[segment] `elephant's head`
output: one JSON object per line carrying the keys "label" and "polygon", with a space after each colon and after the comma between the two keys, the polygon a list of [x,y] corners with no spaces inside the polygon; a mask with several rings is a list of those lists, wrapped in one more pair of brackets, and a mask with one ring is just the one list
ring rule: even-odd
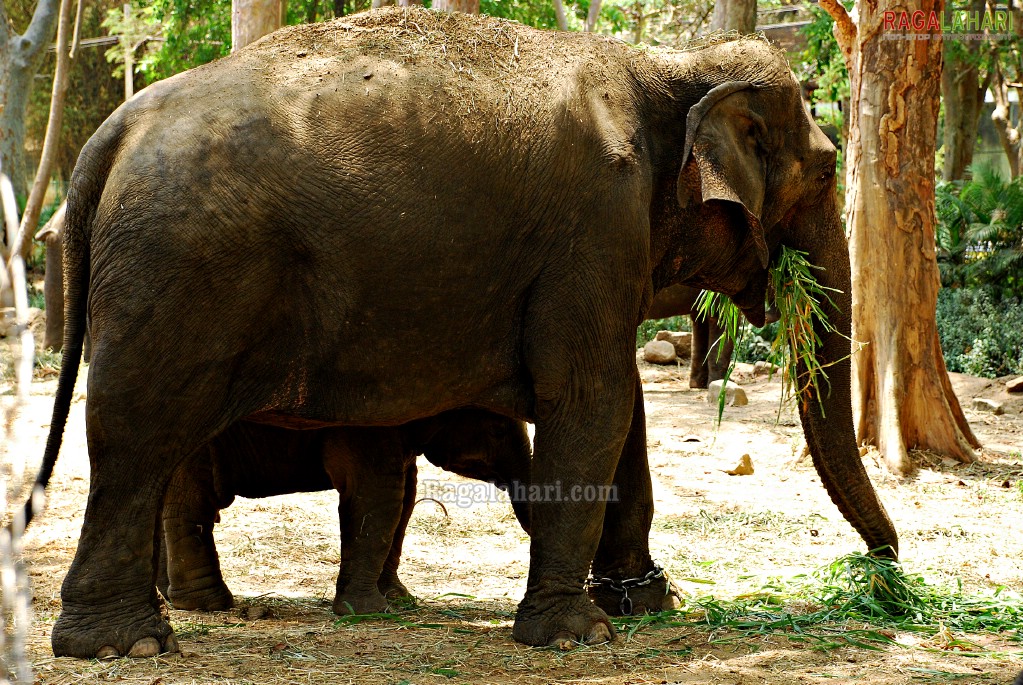
{"label": "elephant's head", "polygon": [[[676,100],[690,103],[670,180],[676,183],[677,209],[666,211],[661,233],[671,234],[680,246],[674,254],[656,234],[652,244],[663,246],[659,261],[655,253],[654,288],[667,286],[666,280],[711,289],[728,295],[754,325],[763,325],[766,282],[771,257],[782,244],[808,253],[810,262],[824,269],[816,274],[821,285],[837,290],[823,307],[836,332],[817,331],[823,341],[819,362],[827,370],[829,390],[820,404],[812,397],[799,398],[800,415],[814,463],[831,498],[872,549],[888,547],[897,552],[897,535],[863,468],[856,446],[850,399],[850,262],[836,195],[836,148],[810,117],[797,82],[781,53],[761,40],[723,42],[681,55],[676,75]],[[693,243],[704,247],[693,256]]]}
{"label": "elephant's head", "polygon": [[447,411],[421,424],[428,427],[429,437],[423,442],[423,455],[434,465],[467,478],[489,482],[509,493],[514,511],[521,526],[528,533],[530,529],[529,500],[520,494],[527,489],[530,481],[531,444],[525,423],[473,407]]}

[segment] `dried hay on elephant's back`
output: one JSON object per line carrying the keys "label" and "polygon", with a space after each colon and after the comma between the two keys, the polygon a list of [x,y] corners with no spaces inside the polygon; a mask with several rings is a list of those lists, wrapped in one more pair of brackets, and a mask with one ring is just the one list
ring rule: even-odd
{"label": "dried hay on elephant's back", "polygon": [[[386,71],[402,79],[402,96],[426,101],[438,95],[439,77],[443,76],[442,90],[459,104],[455,112],[443,107],[438,113],[471,119],[486,112],[486,120],[478,123],[483,127],[548,112],[571,88],[583,68],[595,68],[607,82],[622,87],[628,83],[623,69],[630,61],[629,53],[641,52],[613,38],[588,34],[557,34],[486,16],[436,12],[414,7],[391,7],[318,24],[285,27],[238,53],[260,63],[265,79],[273,83],[323,81],[351,76],[352,69],[370,65],[380,70],[382,59],[393,62]],[[370,84],[374,74],[373,68],[354,75]]]}

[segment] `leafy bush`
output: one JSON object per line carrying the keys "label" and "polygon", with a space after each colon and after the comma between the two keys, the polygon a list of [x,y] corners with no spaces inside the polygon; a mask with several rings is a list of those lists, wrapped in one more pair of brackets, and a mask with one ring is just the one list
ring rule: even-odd
{"label": "leafy bush", "polygon": [[1023,297],[1023,177],[1006,181],[994,170],[983,167],[973,168],[974,179],[963,182],[939,183],[936,188],[936,208],[938,220],[936,240],[942,284],[947,287],[983,287],[1002,297]]}
{"label": "leafy bush", "polygon": [[736,345],[735,356],[737,361],[748,363],[753,363],[757,361],[769,361],[772,357],[772,343],[777,337],[779,323],[775,322],[762,328],[755,328],[747,323]]}
{"label": "leafy bush", "polygon": [[997,301],[986,290],[957,288],[939,290],[936,318],[947,370],[992,378],[1010,374],[1023,374],[1023,303],[1017,298],[1007,298]]}
{"label": "leafy bush", "polygon": [[662,330],[683,331],[691,331],[691,324],[688,316],[675,316],[664,319],[655,319],[643,321],[637,329],[637,348],[642,347],[648,342],[654,339],[656,333]]}

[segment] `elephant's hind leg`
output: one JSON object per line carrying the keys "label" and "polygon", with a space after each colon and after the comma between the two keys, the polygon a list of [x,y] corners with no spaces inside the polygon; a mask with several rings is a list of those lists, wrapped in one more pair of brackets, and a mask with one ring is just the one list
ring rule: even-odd
{"label": "elephant's hind leg", "polygon": [[406,472],[405,479],[405,485],[401,516],[394,534],[390,550],[377,584],[380,593],[389,601],[411,598],[411,594],[401,581],[398,574],[404,540],[408,524],[412,515],[415,503],[418,482],[417,477],[417,467],[413,459]]}
{"label": "elephant's hind leg", "polygon": [[156,398],[174,397],[173,393],[133,392],[114,392],[112,383],[98,383],[91,379],[87,421],[91,474],[90,492],[77,552],[61,589],[62,612],[53,629],[51,643],[55,655],[88,658],[116,656],[150,657],[162,652],[178,650],[172,628],[162,614],[163,605],[156,588],[154,548],[164,492],[173,471],[181,459],[216,430],[196,416],[195,403],[167,401],[157,403]]}

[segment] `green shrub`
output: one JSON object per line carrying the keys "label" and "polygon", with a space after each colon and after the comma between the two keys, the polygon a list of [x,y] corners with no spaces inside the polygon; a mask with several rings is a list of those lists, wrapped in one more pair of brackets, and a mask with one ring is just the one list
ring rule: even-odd
{"label": "green shrub", "polygon": [[948,370],[991,378],[1012,374],[1023,374],[1023,303],[1017,298],[994,299],[988,292],[980,289],[943,289],[939,291],[936,316],[945,362]]}
{"label": "green shrub", "polygon": [[762,328],[754,328],[749,323],[745,324],[745,329],[736,345],[735,356],[737,361],[751,363],[758,361],[767,361],[771,359],[772,343],[776,338],[779,324],[775,322]]}
{"label": "green shrub", "polygon": [[942,285],[948,287],[983,287],[1002,297],[1023,297],[1023,177],[1006,181],[995,171],[985,167],[973,168],[974,179],[963,182],[939,183],[936,189],[936,211],[937,215],[936,242]]}
{"label": "green shrub", "polygon": [[656,333],[662,330],[681,331],[691,331],[691,324],[688,316],[675,316],[664,319],[654,319],[643,321],[637,329],[637,348],[642,347],[648,342],[654,339]]}

